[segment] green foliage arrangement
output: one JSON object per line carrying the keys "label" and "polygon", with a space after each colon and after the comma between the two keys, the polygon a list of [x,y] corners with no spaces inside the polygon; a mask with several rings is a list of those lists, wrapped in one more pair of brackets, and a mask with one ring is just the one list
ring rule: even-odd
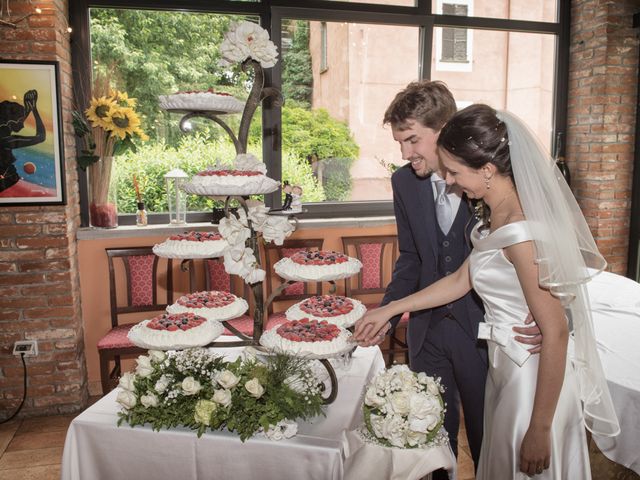
{"label": "green foliage arrangement", "polygon": [[260,432],[275,440],[295,435],[297,429],[296,418],[308,419],[323,413],[323,402],[317,380],[305,359],[281,355],[269,356],[264,363],[254,358],[241,359],[229,362],[205,349],[196,348],[180,351],[149,351],[149,356],[138,356],[136,373],[126,373],[121,379],[117,400],[124,408],[119,414],[118,426],[125,422],[132,426],[150,424],[154,430],[183,426],[196,431],[199,437],[208,429],[215,430],[226,429],[237,433],[243,441]]}

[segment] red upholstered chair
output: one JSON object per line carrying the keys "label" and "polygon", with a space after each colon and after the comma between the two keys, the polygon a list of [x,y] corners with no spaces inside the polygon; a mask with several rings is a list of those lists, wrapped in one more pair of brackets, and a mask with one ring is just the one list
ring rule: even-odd
{"label": "red upholstered chair", "polygon": [[[264,252],[265,258],[266,282],[266,288],[265,301],[271,294],[276,289],[284,282],[273,270],[273,265],[282,258],[288,257],[301,250],[321,250],[323,245],[324,239],[289,239],[284,241],[283,246],[278,246],[272,243],[266,243]],[[284,312],[273,313],[273,307],[275,302],[286,301],[298,301],[322,293],[322,282],[296,282],[288,287],[279,295],[274,298],[273,302],[269,305],[267,310],[268,318],[265,326],[265,330],[282,323],[286,320]]]}
{"label": "red upholstered chair", "polygon": [[[228,322],[235,328],[242,333],[248,336],[252,336],[253,332],[253,319],[251,305],[252,295],[244,281],[242,289],[237,286],[240,280],[231,276],[226,271],[222,259],[205,259],[205,280],[206,290],[213,290],[230,292],[247,300],[250,307],[247,313],[239,317]],[[233,335],[235,334],[226,327],[222,335]]]}
{"label": "red upholstered chair", "polygon": [[[397,235],[375,235],[373,236],[341,237],[345,254],[357,258],[362,262],[363,266],[359,274],[345,280],[345,295],[365,301],[367,308],[376,308],[379,303],[393,272],[393,268],[398,257]],[[408,322],[408,314],[403,315],[394,332],[381,346],[382,352],[385,356],[387,365],[391,365],[399,355],[403,355],[405,363],[408,363],[408,349],[406,341],[406,329]],[[376,295],[380,298],[376,302],[371,302],[371,295]]]}
{"label": "red upholstered chair", "polygon": [[[129,317],[136,312],[163,312],[168,304],[173,303],[173,263],[171,259],[161,259],[153,254],[152,247],[133,247],[129,248],[106,248],[108,261],[109,273],[111,328],[100,340],[97,346],[99,354],[101,382],[104,395],[116,386],[121,373],[121,357],[131,357],[146,353],[145,349],[138,348],[129,341],[127,334],[136,321],[125,322],[121,317]],[[161,296],[162,300],[159,299],[159,290],[163,291]],[[124,285],[117,281],[123,279]],[[123,285],[119,290],[117,285]]]}

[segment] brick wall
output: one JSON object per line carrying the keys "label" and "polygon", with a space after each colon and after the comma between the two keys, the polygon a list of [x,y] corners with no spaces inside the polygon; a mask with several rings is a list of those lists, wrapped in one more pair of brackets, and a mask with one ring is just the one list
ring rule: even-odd
{"label": "brick wall", "polygon": [[54,60],[59,61],[65,156],[65,185],[67,196],[67,206],[19,207],[0,207],[0,413],[0,419],[4,418],[16,408],[22,397],[22,366],[19,359],[11,354],[14,341],[24,339],[37,339],[41,355],[26,359],[29,373],[28,396],[20,416],[51,414],[77,411],[85,405],[88,396],[80,304],[76,232],[79,224],[79,207],[77,179],[74,156],[75,142],[71,125],[72,92],[71,64],[69,36],[66,32],[67,0],[28,1],[10,1],[12,17],[19,17],[40,6],[43,14],[31,16],[15,29],[0,26],[0,58],[20,60]]}
{"label": "brick wall", "polygon": [[638,78],[638,32],[632,28],[632,15],[640,10],[640,0],[572,0],[572,22],[571,26],[567,158],[572,175],[572,187],[581,206],[600,250],[609,261],[609,270],[621,274],[626,274],[629,232]]}

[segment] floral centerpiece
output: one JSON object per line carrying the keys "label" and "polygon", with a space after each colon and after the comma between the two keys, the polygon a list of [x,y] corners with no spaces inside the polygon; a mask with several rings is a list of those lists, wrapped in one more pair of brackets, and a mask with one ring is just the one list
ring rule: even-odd
{"label": "floral centerpiece", "polygon": [[147,135],[141,130],[141,120],[134,109],[137,99],[129,98],[127,94],[116,90],[106,95],[94,96],[91,100],[89,108],[85,110],[84,116],[78,112],[73,112],[73,125],[75,133],[82,141],[81,155],[77,159],[80,167],[89,171],[90,216],[92,226],[108,227],[117,227],[117,209],[114,202],[109,201],[109,189],[111,181],[112,167],[114,156],[122,153],[128,149],[136,150],[133,138],[138,137],[144,140],[148,140]]}
{"label": "floral centerpiece", "polygon": [[437,440],[446,442],[446,432],[442,428],[445,409],[441,394],[444,390],[438,379],[428,376],[424,372],[416,373],[411,371],[407,365],[395,365],[376,376],[367,387],[363,405],[365,425],[370,436],[378,443],[383,445],[404,448],[421,448]]}
{"label": "floral centerpiece", "polygon": [[264,363],[251,356],[229,362],[205,349],[197,348],[180,351],[149,351],[149,355],[138,357],[135,373],[126,373],[120,378],[117,400],[124,408],[119,414],[119,426],[123,421],[132,426],[150,424],[154,430],[182,426],[196,430],[199,437],[207,430],[227,429],[238,433],[242,441],[261,432],[270,439],[278,440],[296,435],[297,429],[296,418],[306,419],[321,414],[323,401],[318,382],[306,360],[280,355],[268,357]]}

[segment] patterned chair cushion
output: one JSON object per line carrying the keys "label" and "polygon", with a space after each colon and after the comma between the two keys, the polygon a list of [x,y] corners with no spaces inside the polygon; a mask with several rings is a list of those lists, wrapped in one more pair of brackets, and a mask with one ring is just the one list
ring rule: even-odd
{"label": "patterned chair cushion", "polygon": [[135,345],[128,339],[127,335],[129,331],[136,323],[119,325],[110,330],[105,336],[100,339],[97,345],[98,350],[105,349],[110,349],[134,347]]}
{"label": "patterned chair cushion", "polygon": [[382,243],[369,243],[360,245],[361,258],[360,259],[363,265],[361,270],[362,280],[362,288],[369,289],[374,289],[381,288],[381,272],[380,267]]}
{"label": "patterned chair cushion", "polygon": [[207,262],[209,279],[209,283],[211,290],[230,292],[231,281],[230,276],[226,271],[223,263],[215,260],[208,259]]}
{"label": "patterned chair cushion", "polygon": [[151,305],[153,302],[153,264],[155,259],[155,255],[141,255],[125,257],[125,261],[128,263],[129,275],[129,287],[131,294],[132,302],[132,306],[138,306]]}

